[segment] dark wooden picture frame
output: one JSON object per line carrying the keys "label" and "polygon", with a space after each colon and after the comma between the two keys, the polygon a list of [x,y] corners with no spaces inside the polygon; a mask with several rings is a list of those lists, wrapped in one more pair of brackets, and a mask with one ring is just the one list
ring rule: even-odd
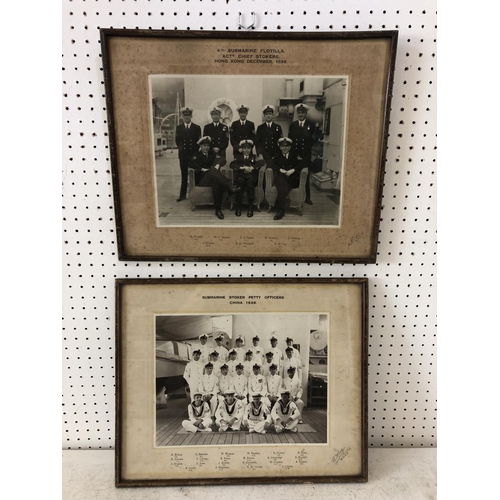
{"label": "dark wooden picture frame", "polygon": [[[300,279],[116,279],[116,403],[115,482],[117,487],[142,486],[218,485],[272,483],[314,483],[363,482],[368,480],[367,397],[368,357],[368,278]],[[251,339],[257,327],[263,345],[273,337],[280,340],[292,338],[294,347],[300,349],[300,359],[306,371],[298,377],[310,384],[301,397],[306,405],[300,411],[305,427],[292,432],[280,432],[272,418],[266,434],[252,433],[247,429],[229,429],[237,432],[217,432],[218,421],[213,422],[213,432],[188,434],[181,425],[189,412],[178,410],[189,406],[191,399],[174,381],[181,376],[170,370],[171,385],[158,370],[158,356],[172,364],[188,361],[186,353],[193,350],[206,328],[210,341],[223,331],[229,346],[238,341]],[[325,399],[316,409],[317,381],[315,358],[328,352],[327,366],[322,377],[320,399]],[[171,417],[161,431],[173,435],[166,445],[158,445],[159,423],[170,413]],[[322,426],[319,414],[323,414],[325,442],[320,439],[307,439]],[[228,327],[213,326],[222,314]],[[158,391],[158,387],[165,384],[170,387],[167,395],[164,391]]]}
{"label": "dark wooden picture frame", "polygon": [[[221,32],[100,29],[108,120],[118,251],[119,260],[154,261],[195,260],[216,261],[291,261],[359,263],[374,263],[376,259],[393,78],[398,31],[305,33]],[[188,202],[176,203],[174,195],[162,201],[162,185],[172,190],[172,177],[164,178],[160,187],[155,155],[154,114],[152,110],[150,78],[157,75],[199,78],[190,88],[200,88],[199,82],[210,78],[234,79],[233,89],[243,87],[240,83],[244,75],[261,78],[264,88],[270,77],[303,79],[304,75],[324,79],[325,85],[334,81],[336,74],[345,79],[346,94],[342,106],[342,133],[339,147],[325,137],[325,116],[330,116],[326,123],[329,129],[333,124],[333,114],[324,112],[326,90],[317,94],[318,112],[322,117],[316,123],[321,151],[305,159],[298,156],[308,174],[283,204],[284,219],[274,221],[272,215],[256,207],[253,218],[237,217],[230,211],[236,195],[230,195],[224,203],[225,220],[218,220],[212,209],[197,205],[189,224],[181,222],[190,214]],[[301,87],[300,93],[292,96],[268,99],[249,91],[243,95],[257,103],[250,112],[256,127],[262,118],[261,105],[274,104],[286,127],[298,116],[293,106],[303,103],[308,90]],[[272,190],[277,171],[271,169],[272,161],[265,161],[266,176],[262,175],[263,205],[275,210],[272,191],[268,196],[266,185]],[[228,95],[214,100],[207,90],[205,100],[195,106],[193,117],[202,125],[209,119],[208,106],[228,101]],[[260,64],[223,64],[223,57],[251,57],[242,61]],[[180,106],[189,107],[191,103],[180,97],[175,106],[175,123],[179,122]],[[168,175],[181,175],[174,156],[168,163]],[[320,201],[306,206],[308,185]],[[232,157],[228,157],[226,166],[220,171],[229,176]],[[341,167],[330,168],[338,160]],[[188,184],[194,188],[194,176]],[[275,59],[256,59],[263,56]]]}

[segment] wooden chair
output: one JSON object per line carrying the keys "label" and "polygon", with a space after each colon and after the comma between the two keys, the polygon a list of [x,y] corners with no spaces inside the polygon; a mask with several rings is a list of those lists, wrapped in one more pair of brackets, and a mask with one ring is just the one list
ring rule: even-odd
{"label": "wooden chair", "polygon": [[[300,175],[300,182],[298,187],[291,190],[289,194],[290,203],[288,207],[297,209],[300,216],[302,216],[302,208],[306,198],[306,191],[305,189],[307,180],[308,170],[307,168],[302,168]],[[267,168],[265,174],[266,183],[265,194],[265,198],[269,205],[268,212],[270,212],[276,202],[277,196],[277,189],[274,185],[273,178],[273,171],[271,168]]]}
{"label": "wooden chair", "polygon": [[[265,197],[264,193],[263,184],[265,172],[266,167],[264,165],[259,171],[258,178],[258,182],[254,190],[254,200],[253,204],[257,206],[258,211],[260,211],[260,205],[263,201]],[[236,200],[236,195],[230,195],[230,210],[232,210]],[[233,185],[235,184],[234,177],[234,170],[229,168],[229,176]],[[248,198],[246,193],[244,192],[242,202],[244,204],[248,204]]]}
{"label": "wooden chair", "polygon": [[[197,205],[213,205],[214,203],[213,195],[211,187],[201,187],[195,185],[195,170],[189,167],[188,172],[188,196],[193,212]],[[227,172],[225,167],[221,167],[220,171],[223,175],[227,176]],[[224,193],[224,201],[227,195]]]}

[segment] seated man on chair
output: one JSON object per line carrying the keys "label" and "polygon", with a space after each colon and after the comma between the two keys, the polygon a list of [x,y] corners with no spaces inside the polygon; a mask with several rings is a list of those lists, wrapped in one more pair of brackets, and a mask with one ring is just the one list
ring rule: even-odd
{"label": "seated man on chair", "polygon": [[284,137],[278,140],[280,152],[269,161],[269,166],[274,170],[274,183],[277,189],[277,195],[276,204],[277,212],[273,220],[281,220],[285,215],[285,210],[289,192],[293,189],[299,187],[300,181],[300,174],[302,167],[302,163],[291,149],[292,143],[291,139]]}
{"label": "seated man on chair", "polygon": [[302,414],[304,406],[304,403],[301,398],[303,393],[301,380],[295,374],[295,370],[294,366],[287,369],[287,375],[288,376],[284,375],[283,380],[283,388],[289,391],[291,400],[294,402],[298,409],[299,413],[299,419],[298,423],[303,423],[302,418]]}
{"label": "seated man on chair", "polygon": [[259,160],[256,155],[252,153],[253,143],[252,139],[245,139],[239,142],[240,149],[243,151],[235,154],[235,159],[230,163],[230,168],[234,170],[234,184],[242,189],[236,195],[236,203],[235,216],[241,217],[241,205],[244,192],[247,193],[248,202],[247,217],[253,217],[253,208],[255,187],[257,187],[259,171],[265,164],[264,160]]}
{"label": "seated man on chair", "polygon": [[211,141],[210,137],[204,136],[198,142],[200,149],[190,160],[189,167],[195,169],[195,185],[202,187],[212,187],[216,216],[220,219],[225,219],[222,210],[223,195],[225,191],[231,194],[237,193],[240,189],[235,186],[232,186],[230,180],[220,172],[220,167],[225,166],[225,160],[221,157],[217,157],[215,153],[210,149],[211,145]]}

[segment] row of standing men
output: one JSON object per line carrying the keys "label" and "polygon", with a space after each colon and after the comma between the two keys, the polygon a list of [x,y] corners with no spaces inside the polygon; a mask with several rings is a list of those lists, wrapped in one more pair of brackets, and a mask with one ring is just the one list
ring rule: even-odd
{"label": "row of standing men", "polygon": [[[304,168],[309,169],[306,186],[306,203],[312,205],[309,178],[313,145],[321,138],[321,132],[318,124],[307,118],[308,106],[301,103],[296,106],[298,120],[291,123],[287,138],[284,135],[281,126],[273,121],[275,113],[275,106],[265,105],[262,110],[264,122],[256,128],[254,123],[246,119],[250,107],[243,105],[238,106],[239,120],[234,121],[230,128],[221,122],[221,109],[216,107],[211,110],[212,123],[205,125],[202,133],[200,126],[192,122],[193,109],[186,107],[181,109],[183,123],[177,126],[175,138],[179,156],[181,175],[181,187],[177,202],[186,199],[189,167],[195,169],[195,185],[212,188],[216,214],[219,219],[223,219],[222,204],[224,191],[236,195],[236,216],[241,216],[241,208],[243,193],[247,192],[248,202],[247,217],[253,217],[254,188],[257,184],[259,169],[264,168],[272,168],[274,175],[274,182],[278,191],[276,220],[283,218],[285,214],[286,201],[289,191],[299,185],[300,171]],[[229,166],[234,172],[234,184],[219,171],[226,163],[226,151],[231,142],[234,159]]]}

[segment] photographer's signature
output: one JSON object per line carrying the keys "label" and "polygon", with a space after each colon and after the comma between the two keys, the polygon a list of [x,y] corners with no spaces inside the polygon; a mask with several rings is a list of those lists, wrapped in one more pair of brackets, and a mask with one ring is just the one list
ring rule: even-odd
{"label": "photographer's signature", "polygon": [[337,464],[345,458],[348,454],[350,450],[350,448],[342,448],[333,456],[332,461],[335,464]]}

